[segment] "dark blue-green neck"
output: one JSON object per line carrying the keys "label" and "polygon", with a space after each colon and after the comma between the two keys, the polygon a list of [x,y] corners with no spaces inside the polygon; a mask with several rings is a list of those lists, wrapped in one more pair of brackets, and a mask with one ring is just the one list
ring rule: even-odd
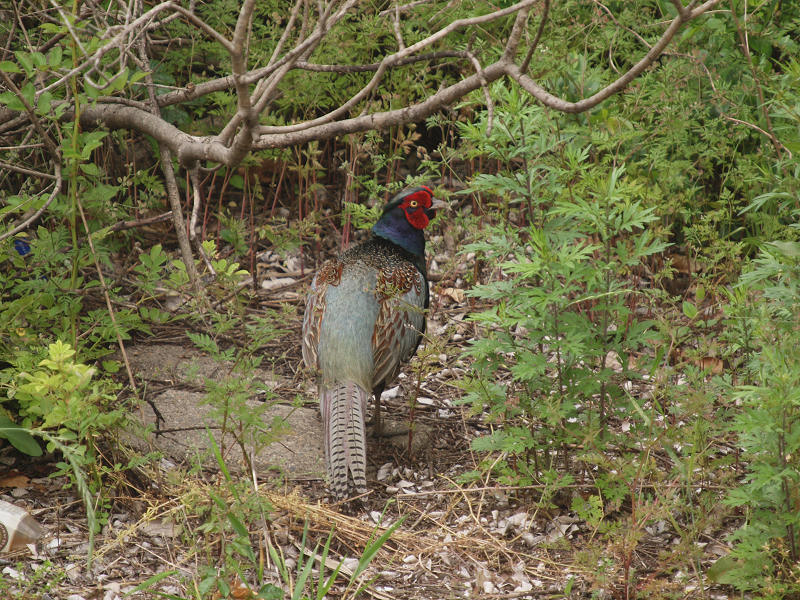
{"label": "dark blue-green neck", "polygon": [[416,228],[409,223],[401,209],[397,208],[385,213],[373,227],[372,231],[374,235],[388,240],[424,261],[425,245],[424,231]]}

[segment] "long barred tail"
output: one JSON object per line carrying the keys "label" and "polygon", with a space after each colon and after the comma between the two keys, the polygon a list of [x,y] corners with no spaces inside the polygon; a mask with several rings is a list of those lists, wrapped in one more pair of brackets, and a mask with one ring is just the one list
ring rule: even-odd
{"label": "long barred tail", "polygon": [[329,389],[321,390],[320,397],[322,417],[325,434],[326,464],[330,489],[339,500],[349,496],[351,478],[355,494],[366,492],[366,463],[364,418],[369,393],[353,382],[340,383]]}

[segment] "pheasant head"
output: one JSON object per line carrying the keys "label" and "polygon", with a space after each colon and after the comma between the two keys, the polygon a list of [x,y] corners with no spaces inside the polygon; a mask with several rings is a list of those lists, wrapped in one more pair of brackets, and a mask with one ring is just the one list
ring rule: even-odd
{"label": "pheasant head", "polygon": [[433,191],[428,186],[420,186],[399,192],[386,206],[378,222],[373,226],[372,230],[375,235],[388,240],[420,258],[424,257],[425,243],[424,230],[435,216],[437,209],[445,208],[445,203],[433,197]]}

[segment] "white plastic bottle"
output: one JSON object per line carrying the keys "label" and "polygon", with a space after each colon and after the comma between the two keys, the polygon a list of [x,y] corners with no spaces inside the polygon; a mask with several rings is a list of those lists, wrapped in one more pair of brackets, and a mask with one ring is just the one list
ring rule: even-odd
{"label": "white plastic bottle", "polygon": [[7,552],[19,549],[28,544],[35,543],[44,532],[43,528],[39,524],[26,510],[10,503],[0,500],[0,552]]}

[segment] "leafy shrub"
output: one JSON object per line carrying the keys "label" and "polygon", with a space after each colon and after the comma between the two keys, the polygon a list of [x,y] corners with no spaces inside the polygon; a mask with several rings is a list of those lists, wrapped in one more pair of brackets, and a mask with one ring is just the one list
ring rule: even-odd
{"label": "leafy shrub", "polygon": [[749,346],[752,350],[745,368],[749,372],[752,383],[732,388],[732,398],[741,404],[741,411],[731,423],[749,471],[743,482],[728,494],[727,504],[745,509],[746,523],[730,537],[734,545],[731,554],[716,563],[710,574],[717,580],[770,599],[797,597],[800,593],[797,566],[800,555],[800,439],[800,349],[797,343],[797,316],[800,312],[800,242],[777,242],[766,244],[750,269],[743,274],[738,285],[750,293],[741,299],[737,317],[744,315],[751,321]]}
{"label": "leafy shrub", "polygon": [[[486,405],[496,422],[510,424],[473,443],[476,450],[501,450],[507,458],[495,461],[494,468],[504,482],[525,484],[556,479],[556,462],[570,444],[582,444],[589,450],[601,445],[606,421],[627,397],[620,382],[637,376],[628,369],[631,354],[645,344],[649,325],[634,312],[647,293],[636,288],[636,270],[645,258],[665,248],[646,226],[656,219],[653,209],[641,205],[642,186],[633,178],[625,178],[622,167],[609,171],[587,163],[589,151],[547,130],[541,108],[514,105],[514,97],[507,109],[496,114],[496,131],[482,142],[478,126],[464,129],[478,150],[503,161],[507,166],[496,174],[476,175],[471,192],[491,193],[501,198],[500,211],[511,214],[528,226],[516,226],[509,221],[480,230],[480,238],[463,249],[495,268],[496,279],[474,287],[468,295],[488,302],[492,307],[472,315],[484,334],[466,351],[474,360],[474,376],[467,381],[465,401],[480,409]],[[550,151],[560,144],[564,146],[560,157]],[[525,135],[525,128],[538,131],[538,136]]]}

